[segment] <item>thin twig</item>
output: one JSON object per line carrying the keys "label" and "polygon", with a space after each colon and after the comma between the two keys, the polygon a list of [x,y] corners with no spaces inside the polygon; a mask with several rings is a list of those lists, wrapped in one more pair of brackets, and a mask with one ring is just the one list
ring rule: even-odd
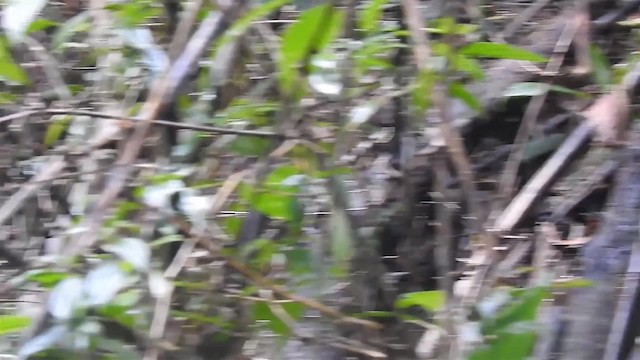
{"label": "thin twig", "polygon": [[[193,124],[179,123],[173,121],[152,119],[147,121],[154,125],[158,125],[180,129],[191,130],[215,134],[230,134],[263,137],[267,137],[282,138],[287,136],[278,134],[274,132],[267,131],[234,129]],[[103,119],[121,121],[122,127],[127,127],[134,126],[145,120],[140,117],[130,117],[100,112],[82,110],[66,109],[46,109],[34,112],[55,115],[80,115],[103,118]],[[4,118],[0,118],[1,123]]]}

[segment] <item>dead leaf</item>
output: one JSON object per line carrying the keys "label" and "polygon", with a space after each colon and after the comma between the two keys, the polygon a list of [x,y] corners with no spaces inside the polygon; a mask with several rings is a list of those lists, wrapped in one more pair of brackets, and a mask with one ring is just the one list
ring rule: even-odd
{"label": "dead leaf", "polygon": [[622,88],[618,87],[609,94],[605,95],[600,98],[591,106],[581,113],[591,123],[595,130],[594,140],[605,145],[611,145],[618,144],[623,138],[628,121],[630,102],[626,91]]}

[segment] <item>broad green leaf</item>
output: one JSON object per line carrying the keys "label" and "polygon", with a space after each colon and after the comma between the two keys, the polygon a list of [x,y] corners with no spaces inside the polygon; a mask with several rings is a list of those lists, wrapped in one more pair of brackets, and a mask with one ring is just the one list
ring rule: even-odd
{"label": "broad green leaf", "polygon": [[395,49],[407,47],[389,33],[384,33],[378,35],[365,38],[363,44],[353,53],[353,57],[356,73],[360,75],[367,74],[369,71],[379,69],[387,69],[393,67],[389,61],[390,56]]}
{"label": "broad green leaf", "polygon": [[47,127],[47,130],[45,134],[44,143],[47,147],[51,147],[57,142],[68,127],[73,117],[69,115],[52,115],[53,122]]}
{"label": "broad green leaf", "polygon": [[151,184],[156,185],[160,185],[173,180],[182,180],[186,177],[184,175],[172,173],[164,173],[162,174],[158,174],[147,177],[146,180],[150,182]]}
{"label": "broad green leaf", "polygon": [[452,82],[449,87],[449,94],[454,97],[460,99],[472,109],[478,111],[482,110],[482,106],[478,100],[470,93],[466,89],[462,84],[456,82]]}
{"label": "broad green leaf", "polygon": [[237,20],[234,23],[216,43],[214,47],[213,56],[218,49],[231,41],[245,33],[245,32],[250,26],[255,21],[265,17],[281,7],[291,2],[293,0],[270,0],[257,7],[252,9]]}
{"label": "broad green leaf", "polygon": [[563,143],[566,136],[563,134],[552,134],[533,140],[525,144],[523,151],[523,163],[534,159],[542,155],[548,154],[555,150]]}
{"label": "broad green leaf", "polygon": [[494,317],[482,320],[482,333],[490,339],[486,344],[473,352],[469,359],[476,360],[485,360],[501,358],[507,358],[515,360],[523,360],[529,357],[535,343],[536,333],[534,322],[539,306],[548,293],[545,288],[540,288],[518,289],[511,293],[516,298]]}
{"label": "broad green leaf", "polygon": [[378,26],[378,22],[381,16],[383,7],[389,0],[370,0],[366,6],[360,13],[358,19],[359,27],[363,30],[368,33],[373,32]]}
{"label": "broad green leaf", "polygon": [[635,28],[640,26],[640,18],[634,17],[633,17],[629,19],[616,22],[616,24],[620,26],[625,27]]}
{"label": "broad green leaf", "polygon": [[604,90],[608,90],[613,82],[613,76],[610,65],[608,60],[596,45],[591,45],[589,51],[590,49],[590,54],[591,62],[593,65],[593,70],[592,75],[595,82]]}
{"label": "broad green leaf", "polygon": [[346,213],[341,209],[334,208],[330,217],[330,229],[333,259],[338,267],[346,266],[353,256],[355,252],[354,245],[354,240],[352,237],[351,223]]}
{"label": "broad green leaf", "polygon": [[230,145],[230,150],[238,155],[247,156],[259,156],[265,154],[271,146],[271,140],[267,138],[260,137],[244,136],[240,136],[235,139]]}
{"label": "broad green leaf", "polygon": [[2,10],[2,25],[9,39],[13,42],[17,42],[22,39],[30,25],[39,14],[47,3],[47,0],[8,0],[4,2],[4,7]]}
{"label": "broad green leaf", "polygon": [[141,25],[153,17],[161,15],[161,8],[153,5],[152,1],[131,1],[120,3],[111,3],[106,5],[105,9],[112,11],[121,26],[128,28],[132,28],[136,26]]}
{"label": "broad green leaf", "polygon": [[200,314],[200,313],[184,311],[176,310],[171,310],[171,313],[174,318],[183,318],[188,320],[205,324],[211,324],[219,327],[223,329],[227,329],[232,327],[233,325],[226,321],[220,316],[208,316]]}
{"label": "broad green leaf", "polygon": [[567,280],[560,280],[552,282],[552,287],[555,289],[563,289],[584,288],[593,286],[593,281],[583,278],[574,278]]}
{"label": "broad green leaf", "polygon": [[100,350],[100,351],[110,355],[105,355],[101,359],[108,360],[140,360],[140,355],[135,349],[130,347],[126,342],[116,339],[112,339],[102,336],[98,336],[92,339],[95,343],[96,348]]}
{"label": "broad green leaf", "polygon": [[360,315],[356,314],[355,316],[357,317],[364,318],[392,318],[396,315],[392,312],[384,311],[368,311]]}
{"label": "broad green leaf", "polygon": [[112,217],[117,220],[125,220],[128,215],[132,212],[141,208],[141,207],[142,206],[137,203],[129,201],[122,201],[118,203],[118,204],[113,216]]}
{"label": "broad green leaf", "polygon": [[536,340],[536,330],[531,321],[522,321],[509,326],[508,328],[498,334],[491,340],[489,340],[487,345],[481,347],[472,353],[468,360],[491,360],[498,359],[521,360],[529,359]]}
{"label": "broad green leaf", "polygon": [[0,81],[2,81],[11,84],[25,85],[29,83],[27,75],[22,68],[17,65],[14,61],[9,50],[9,46],[7,42],[5,37],[0,37]]}
{"label": "broad green leaf", "polygon": [[442,291],[433,291],[422,291],[402,294],[399,299],[396,300],[395,307],[401,309],[405,309],[414,306],[418,306],[429,312],[441,310],[445,303],[445,293]]}
{"label": "broad green leaf", "polygon": [[308,64],[300,64],[307,57],[312,54],[321,53],[324,48],[338,35],[342,27],[344,16],[343,11],[333,9],[332,3],[326,3],[312,8],[302,13],[297,22],[289,26],[284,32],[282,39],[282,45],[280,49],[279,64],[279,82],[281,87],[286,94],[292,95],[292,91],[299,86],[297,78],[298,66]]}
{"label": "broad green leaf", "polygon": [[483,334],[488,335],[495,334],[516,323],[535,320],[539,305],[549,292],[541,287],[525,289],[523,292],[515,292],[514,295],[521,295],[497,314],[496,318],[486,319],[483,322]]}
{"label": "broad green leaf", "polygon": [[275,188],[284,188],[281,186],[289,187],[285,183],[288,179],[292,177],[300,174],[300,169],[294,166],[288,165],[280,166],[275,169],[266,177],[264,185],[268,187]]}
{"label": "broad green leaf", "polygon": [[182,235],[176,234],[170,234],[161,237],[151,242],[149,245],[152,248],[156,248],[166,244],[184,241],[184,237]]}
{"label": "broad green leaf", "polygon": [[549,85],[545,83],[529,82],[522,82],[513,84],[503,92],[503,97],[528,97],[537,96],[543,94],[546,90],[569,94],[578,96],[583,97],[587,94],[564,87],[556,85]]}
{"label": "broad green leaf", "polygon": [[37,19],[31,23],[27,30],[27,33],[31,33],[41,31],[51,27],[54,27],[58,25],[56,22],[46,19],[39,18],[41,19]]}
{"label": "broad green leaf", "polygon": [[480,80],[484,79],[485,75],[484,71],[478,61],[467,57],[457,53],[452,55],[451,66],[456,70],[466,73],[470,75],[472,79],[476,80]]}
{"label": "broad green leaf", "polygon": [[69,274],[65,272],[61,272],[45,270],[37,269],[39,270],[31,270],[26,273],[25,281],[29,281],[34,282],[46,288],[50,288],[69,276]]}
{"label": "broad green leaf", "polygon": [[16,95],[11,93],[5,92],[0,92],[0,104],[10,104],[15,102],[16,100]]}
{"label": "broad green leaf", "polygon": [[429,26],[425,30],[431,33],[440,34],[450,34],[463,35],[470,34],[478,30],[478,25],[472,24],[456,24],[452,18],[448,17],[446,18],[441,18],[432,20],[429,22]]}
{"label": "broad green leaf", "polygon": [[289,250],[285,250],[284,252],[287,258],[287,263],[288,269],[292,275],[301,275],[310,273],[312,270],[312,265],[311,252],[309,249],[301,248],[294,248]]}
{"label": "broad green leaf", "polygon": [[0,336],[21,331],[28,327],[31,322],[31,318],[24,316],[4,315],[0,315]]}
{"label": "broad green leaf", "polygon": [[[273,313],[266,302],[256,302],[254,305],[254,319],[258,321],[265,321],[269,322],[269,327],[274,333],[285,336],[289,335],[291,333],[291,329],[277,316]],[[280,303],[280,305],[288,315],[289,315],[295,320],[300,319],[304,312],[304,307],[302,304],[295,302]]]}
{"label": "broad green leaf", "polygon": [[[229,236],[234,237],[239,233],[243,221],[241,217],[236,216],[232,216],[224,219],[223,223],[225,231]],[[245,207],[238,203],[239,202],[235,202],[230,205],[229,210],[234,211],[246,211]]]}
{"label": "broad green leaf", "polygon": [[295,201],[296,203],[298,201],[293,194],[279,192],[259,191],[253,196],[251,203],[254,208],[269,217],[289,221],[294,221],[299,216],[295,213],[296,209]]}
{"label": "broad green leaf", "polygon": [[420,70],[416,79],[416,85],[412,92],[412,96],[413,104],[417,109],[421,113],[427,110],[431,103],[430,95],[435,84],[436,78],[435,74],[428,71]]}
{"label": "broad green leaf", "polygon": [[536,62],[544,62],[548,60],[545,57],[530,51],[506,44],[486,42],[476,42],[465,46],[459,50],[459,53],[466,56],[502,59],[509,59]]}
{"label": "broad green leaf", "polygon": [[253,259],[259,268],[260,267],[267,264],[278,250],[276,244],[270,239],[256,239],[251,241],[245,245],[240,249],[239,256],[242,261],[246,261],[251,258],[251,255],[254,254]]}

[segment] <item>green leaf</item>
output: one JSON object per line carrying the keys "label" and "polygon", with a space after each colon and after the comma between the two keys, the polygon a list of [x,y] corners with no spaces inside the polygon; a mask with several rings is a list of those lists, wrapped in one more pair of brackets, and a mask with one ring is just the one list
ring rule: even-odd
{"label": "green leaf", "polygon": [[237,20],[234,23],[216,43],[211,56],[214,57],[218,49],[233,40],[245,33],[252,23],[267,16],[283,6],[291,2],[291,0],[270,0],[257,7],[252,9]]}
{"label": "green leaf", "polygon": [[246,136],[242,136],[235,139],[230,145],[230,150],[238,155],[247,156],[259,156],[265,154],[271,146],[271,140],[267,138],[259,137]]}
{"label": "green leaf", "polygon": [[567,280],[559,280],[552,283],[552,287],[555,289],[565,289],[584,288],[593,286],[593,282],[591,280],[582,278],[574,278]]}
{"label": "green leaf", "polygon": [[522,82],[513,84],[503,92],[503,97],[529,97],[541,95],[547,90],[562,93],[583,97],[587,96],[587,95],[579,91],[574,90],[564,87],[556,85],[549,85],[545,83],[529,82]]}
{"label": "green leaf", "polygon": [[593,70],[592,75],[595,82],[604,90],[608,90],[610,86],[613,82],[613,76],[610,65],[608,60],[596,45],[591,45],[589,49],[590,53],[591,62],[593,65]]}
{"label": "green leaf", "polygon": [[300,169],[294,166],[288,165],[280,166],[275,169],[266,177],[264,186],[274,189],[292,189],[290,188],[296,184],[287,184],[286,181],[300,175]]}
{"label": "green leaf", "polygon": [[422,113],[427,110],[431,103],[430,95],[435,84],[436,76],[431,71],[420,70],[416,79],[416,85],[412,92],[412,97],[413,103],[417,110]]}
{"label": "green leaf", "polygon": [[468,360],[491,360],[498,359],[521,360],[529,359],[531,353],[536,340],[536,332],[531,321],[523,321],[512,325],[507,329],[499,334],[485,346],[482,347],[472,353]]}
{"label": "green leaf", "polygon": [[31,318],[24,316],[0,315],[0,336],[21,331],[28,327],[31,322]]}
{"label": "green leaf", "polygon": [[287,27],[282,37],[282,45],[280,49],[279,64],[279,84],[284,93],[291,95],[294,90],[297,90],[300,84],[298,80],[298,67],[305,64],[300,63],[310,55],[319,53],[339,34],[344,18],[344,12],[340,10],[335,10],[330,2],[312,8],[302,13],[297,22]]}
{"label": "green leaf", "polygon": [[454,19],[448,17],[446,18],[442,18],[431,20],[429,23],[430,26],[425,29],[427,31],[431,33],[438,34],[448,34],[465,35],[470,34],[478,30],[478,25],[472,24],[455,24]]}
{"label": "green leaf", "polygon": [[400,298],[395,301],[395,308],[404,309],[414,306],[419,306],[429,312],[433,312],[442,309],[445,303],[445,293],[442,291],[425,291],[408,293],[402,294]]}
{"label": "green leaf", "polygon": [[524,321],[531,321],[535,320],[538,308],[543,299],[547,296],[548,292],[545,288],[540,287],[525,289],[521,292],[515,292],[514,295],[519,295],[519,298],[515,300],[498,313],[496,317],[492,319],[486,319],[483,322],[483,334],[488,335],[494,335],[514,324]]}
{"label": "green leaf", "polygon": [[53,121],[47,128],[44,139],[44,144],[48,147],[53,146],[60,138],[67,128],[73,116],[67,115],[55,115],[52,117]]}
{"label": "green leaf", "polygon": [[[235,216],[224,218],[223,225],[227,234],[233,237],[237,236],[241,228],[243,221],[241,217]],[[234,211],[244,211],[247,209],[236,201],[230,205],[229,210]]]}
{"label": "green leaf", "polygon": [[475,57],[519,60],[535,62],[544,62],[548,60],[545,57],[530,51],[506,44],[486,42],[476,42],[465,46],[459,51],[459,53],[466,56]]}
{"label": "green leaf", "polygon": [[[261,301],[254,304],[254,319],[257,321],[267,321],[271,330],[277,334],[285,336],[290,335],[291,329],[277,316],[273,313],[267,303]],[[292,317],[295,320],[300,319],[304,312],[304,305],[296,302],[282,302],[280,305],[288,315]]]}
{"label": "green leaf", "polygon": [[16,42],[20,41],[26,32],[30,25],[39,14],[47,3],[47,0],[9,0],[4,3],[4,7],[2,10],[2,23],[8,37],[12,42]]}
{"label": "green leaf", "polygon": [[384,5],[389,1],[387,0],[371,0],[361,12],[358,19],[359,27],[368,33],[373,32],[378,26],[378,20],[380,19]]}
{"label": "green leaf", "polygon": [[470,75],[472,79],[477,80],[482,80],[485,76],[484,71],[478,61],[467,57],[457,53],[453,54],[451,62],[453,69],[466,73]]}
{"label": "green leaf", "polygon": [[354,246],[354,240],[352,237],[351,223],[346,213],[342,209],[334,208],[331,214],[330,221],[330,226],[332,250],[333,258],[337,265],[338,266],[346,266],[353,256],[355,251]]}
{"label": "green leaf", "polygon": [[253,196],[251,203],[254,208],[269,217],[289,221],[293,221],[298,217],[294,212],[296,208],[294,204],[297,200],[296,197],[291,194],[274,192],[259,191]]}
{"label": "green leaf", "polygon": [[107,338],[102,336],[98,336],[92,339],[95,343],[96,349],[105,354],[101,356],[101,359],[108,360],[138,360],[140,357],[139,353],[133,349],[125,342],[120,340]]}
{"label": "green leaf", "polygon": [[536,340],[536,331],[534,323],[539,306],[548,293],[546,289],[542,287],[519,289],[512,291],[512,295],[516,297],[515,301],[508,305],[494,318],[482,320],[482,333],[486,336],[490,335],[490,339],[486,345],[478,349],[470,356],[470,360],[485,360],[501,358],[507,358],[515,360],[523,360],[529,357]]}
{"label": "green leaf", "polygon": [[292,275],[301,275],[310,273],[312,270],[312,263],[311,252],[309,249],[299,248],[292,248],[294,249],[284,250],[284,252],[287,258],[287,263],[288,269]]}
{"label": "green leaf", "polygon": [[556,149],[563,143],[566,136],[563,134],[551,134],[533,140],[529,142],[524,145],[523,154],[523,162],[527,162],[532,160],[542,155],[548,154]]}
{"label": "green leaf", "polygon": [[243,262],[249,259],[252,253],[258,253],[254,258],[256,263],[259,267],[269,262],[274,254],[277,252],[277,248],[274,242],[270,239],[255,239],[244,245],[240,250],[238,255]]}
{"label": "green leaf", "polygon": [[15,64],[11,55],[8,44],[5,37],[0,37],[0,81],[2,81],[11,84],[26,85],[29,81],[27,75],[22,68]]}
{"label": "green leaf", "polygon": [[38,284],[46,288],[50,288],[54,286],[69,276],[69,274],[65,272],[61,272],[45,270],[29,270],[25,275],[25,280],[33,282]]}
{"label": "green leaf", "polygon": [[120,25],[126,28],[132,28],[136,26],[141,25],[153,17],[161,15],[161,8],[156,6],[149,0],[138,0],[136,1],[132,1],[121,3],[112,3],[105,6],[105,9],[112,11],[114,14],[116,19],[119,20]]}
{"label": "green leaf", "polygon": [[37,19],[31,23],[27,30],[27,33],[32,33],[44,30],[48,28],[57,26],[59,24],[55,22],[47,19],[44,19],[40,18],[42,19]]}
{"label": "green leaf", "polygon": [[393,318],[396,316],[393,312],[383,311],[368,311],[366,312],[365,312],[360,315],[357,314],[353,316],[355,316],[361,318]]}
{"label": "green leaf", "polygon": [[219,327],[223,329],[229,329],[233,325],[226,321],[220,316],[206,316],[199,313],[175,310],[171,310],[172,316],[176,318],[184,318],[196,322],[207,324],[211,324]]}
{"label": "green leaf", "polygon": [[466,89],[462,84],[456,82],[452,82],[449,87],[449,94],[454,97],[460,99],[472,109],[478,111],[482,110],[482,106],[478,100],[470,93]]}
{"label": "green leaf", "polygon": [[0,104],[10,104],[15,102],[17,97],[16,96],[16,95],[11,93],[5,92],[0,92]]}

